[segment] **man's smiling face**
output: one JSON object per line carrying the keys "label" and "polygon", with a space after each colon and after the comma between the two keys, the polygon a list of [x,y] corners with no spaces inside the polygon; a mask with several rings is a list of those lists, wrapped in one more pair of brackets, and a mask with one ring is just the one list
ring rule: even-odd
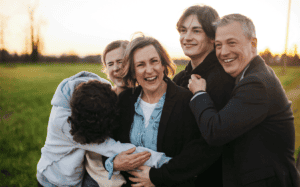
{"label": "man's smiling face", "polygon": [[225,71],[233,77],[237,77],[244,69],[256,54],[256,38],[248,39],[245,35],[243,31],[242,27],[240,23],[235,21],[227,25],[223,26],[217,28],[216,33],[215,46],[216,44],[216,54],[218,59],[220,63],[223,67]]}

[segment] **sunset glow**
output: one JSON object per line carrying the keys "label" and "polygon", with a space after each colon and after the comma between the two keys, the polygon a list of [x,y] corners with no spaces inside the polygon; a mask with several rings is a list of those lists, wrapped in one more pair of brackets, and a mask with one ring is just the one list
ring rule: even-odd
{"label": "sunset glow", "polygon": [[[190,6],[201,3],[211,6],[217,10],[220,16],[232,13],[240,13],[245,15],[252,19],[256,27],[258,43],[258,51],[262,51],[268,48],[274,53],[284,53],[288,4],[288,0],[258,0],[248,1],[230,0],[226,1],[218,0],[207,0],[199,1],[187,0],[179,2],[158,0],[148,1],[128,0],[130,1],[118,0],[107,1],[91,0],[40,0],[36,14],[36,20],[39,20],[40,26],[40,30],[43,46],[43,54],[48,55],[57,55],[74,53],[83,56],[91,54],[101,54],[105,46],[113,40],[122,39],[130,40],[131,36],[134,32],[141,31],[147,35],[155,37],[165,46],[172,57],[180,57],[184,56],[179,41],[179,35],[176,29],[176,24],[183,11]],[[37,4],[38,0],[17,0],[13,1],[7,0],[0,0],[0,14],[6,16],[6,25],[1,25],[4,29],[4,38],[5,48],[11,53],[15,52],[19,54],[26,52],[26,37],[30,36],[28,7]],[[292,0],[290,19],[288,49],[292,51],[294,45],[300,46],[300,0]]]}

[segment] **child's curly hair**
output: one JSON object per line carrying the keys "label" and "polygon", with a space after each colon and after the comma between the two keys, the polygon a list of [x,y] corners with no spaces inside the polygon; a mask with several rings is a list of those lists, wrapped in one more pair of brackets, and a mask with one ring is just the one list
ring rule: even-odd
{"label": "child's curly hair", "polygon": [[104,142],[107,137],[112,136],[113,132],[118,126],[117,120],[119,115],[119,110],[117,106],[117,96],[115,92],[111,88],[110,84],[103,83],[97,80],[90,80],[90,81],[79,84],[76,88],[73,94],[70,102],[71,110],[71,115],[67,121],[71,124],[71,128],[70,132],[73,136],[74,141],[82,144],[97,143],[99,144]]}

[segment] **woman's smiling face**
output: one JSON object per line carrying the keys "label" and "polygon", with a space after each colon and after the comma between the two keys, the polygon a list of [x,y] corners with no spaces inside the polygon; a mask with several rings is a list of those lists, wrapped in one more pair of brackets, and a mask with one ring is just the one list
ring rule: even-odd
{"label": "woman's smiling face", "polygon": [[136,49],[136,50],[133,55],[134,67],[135,73],[135,77],[137,81],[141,86],[145,92],[152,92],[158,91],[158,90],[163,83],[164,73],[165,68],[162,64],[160,57],[155,48],[153,45],[149,45],[142,48]]}

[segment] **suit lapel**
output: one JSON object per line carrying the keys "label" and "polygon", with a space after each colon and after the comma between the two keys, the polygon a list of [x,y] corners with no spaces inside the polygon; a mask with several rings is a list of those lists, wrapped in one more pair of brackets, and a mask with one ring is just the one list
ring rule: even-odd
{"label": "suit lapel", "polygon": [[159,125],[157,141],[157,151],[162,152],[163,140],[164,135],[166,131],[168,121],[171,115],[173,109],[176,102],[176,95],[177,89],[175,84],[168,78],[167,81],[167,89],[165,102],[163,107],[162,112],[161,119]]}
{"label": "suit lapel", "polygon": [[[243,77],[245,78],[248,75],[256,71],[259,71],[259,68],[263,66],[265,66],[265,62],[264,61],[261,57],[257,55],[256,57],[252,59],[248,68],[245,72]],[[231,94],[231,98],[233,96],[237,87],[237,86],[240,82],[241,81],[237,81],[235,86]],[[237,78],[240,78],[240,76],[237,76]]]}

